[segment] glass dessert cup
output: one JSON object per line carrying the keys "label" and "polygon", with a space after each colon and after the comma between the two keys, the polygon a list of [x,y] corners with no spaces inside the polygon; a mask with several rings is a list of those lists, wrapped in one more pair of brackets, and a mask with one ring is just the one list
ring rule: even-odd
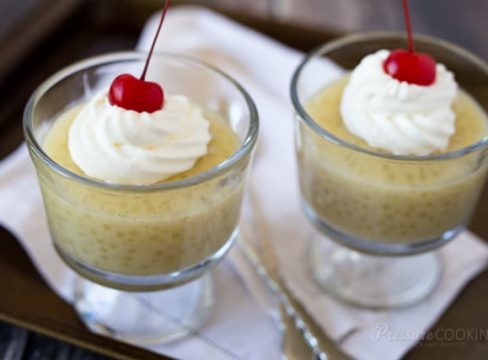
{"label": "glass dessert cup", "polygon": [[[307,256],[314,278],[326,292],[346,302],[370,308],[383,308],[409,305],[417,302],[429,295],[440,281],[442,274],[442,264],[438,248],[451,240],[466,227],[483,186],[487,170],[487,151],[488,139],[485,133],[477,142],[455,151],[427,156],[396,156],[347,142],[324,129],[311,114],[308,107],[312,98],[332,84],[343,78],[367,55],[382,49],[406,48],[406,37],[395,33],[370,33],[344,37],[324,45],[307,56],[294,73],[291,88],[291,94],[296,114],[296,130],[295,137],[301,195],[304,212],[317,231],[311,238]],[[416,51],[428,53],[454,73],[459,86],[475,100],[481,108],[480,114],[488,111],[488,65],[476,56],[452,44],[428,37],[417,36],[415,40]],[[330,61],[336,68],[335,72],[323,64]],[[340,106],[331,102],[328,106]]]}
{"label": "glass dessert cup", "polygon": [[147,78],[162,83],[167,93],[184,95],[207,111],[223,119],[235,133],[239,143],[235,152],[222,163],[195,176],[151,185],[120,185],[106,183],[80,175],[54,162],[43,149],[43,140],[59,115],[79,104],[83,103],[101,89],[108,88],[114,77],[127,72],[136,75],[141,71],[147,55],[141,53],[128,52],[99,56],[79,62],[60,71],[44,82],[32,95],[24,113],[24,131],[29,150],[37,172],[54,246],[61,257],[80,277],[75,287],[74,305],[84,323],[93,331],[129,342],[140,344],[159,343],[174,340],[194,331],[205,321],[213,304],[213,292],[210,269],[222,259],[237,237],[241,200],[258,131],[257,111],[251,98],[237,82],[217,69],[186,57],[167,54],[156,54],[152,59]]}

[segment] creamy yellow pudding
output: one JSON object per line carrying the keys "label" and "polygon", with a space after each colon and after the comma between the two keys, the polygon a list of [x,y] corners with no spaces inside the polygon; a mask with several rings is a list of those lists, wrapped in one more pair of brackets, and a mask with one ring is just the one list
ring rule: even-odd
{"label": "creamy yellow pudding", "polygon": [[[101,270],[128,275],[152,275],[172,273],[200,263],[223,247],[230,238],[237,226],[245,173],[241,168],[247,165],[243,163],[231,172],[201,183],[179,189],[130,191],[126,190],[98,188],[58,177],[53,178],[48,171],[39,170],[39,177],[52,234],[58,247],[78,261]],[[240,141],[227,122],[217,115],[206,113],[212,135],[207,154],[200,158],[191,169],[168,178],[164,182],[186,179],[200,174],[224,162],[238,149]],[[43,142],[43,149],[55,163],[82,176],[85,175],[72,160],[68,147],[68,135],[70,127],[80,110],[79,106],[65,112],[54,121]]]}
{"label": "creamy yellow pudding", "polygon": [[[474,208],[479,193],[485,179],[486,165],[478,161],[478,154],[468,154],[457,158],[427,162],[419,160],[395,160],[360,152],[324,139],[301,122],[300,129],[302,135],[299,141],[298,152],[300,167],[301,191],[307,204],[327,225],[340,232],[359,239],[385,243],[413,243],[434,239],[465,224]],[[306,110],[318,125],[340,140],[377,152],[381,152],[350,132],[344,124],[340,109],[344,89],[350,77],[346,76],[325,88],[307,102]],[[456,116],[455,132],[450,139],[446,152],[452,152],[473,144],[488,134],[488,124],[486,115],[475,101],[463,91],[459,91],[452,108]]]}

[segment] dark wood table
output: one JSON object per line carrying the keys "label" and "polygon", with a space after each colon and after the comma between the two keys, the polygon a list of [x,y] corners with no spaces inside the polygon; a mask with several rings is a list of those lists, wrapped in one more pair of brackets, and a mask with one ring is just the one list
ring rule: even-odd
{"label": "dark wood table", "polygon": [[[21,142],[22,136],[19,124],[22,109],[29,94],[47,75],[76,60],[98,53],[133,48],[143,21],[161,4],[160,0],[106,0],[102,2],[77,0],[1,0],[0,11],[7,19],[0,24],[0,144],[0,157],[5,156]],[[306,51],[331,37],[334,33],[363,30],[404,29],[400,0],[209,0],[199,2],[209,6],[218,6],[242,22],[253,26],[297,48]],[[485,29],[488,1],[480,0],[411,0],[414,30],[454,41],[488,59],[488,33]],[[102,359],[106,357],[0,321],[0,359]],[[459,297],[436,324],[435,328],[487,329],[488,325],[488,273],[485,272],[467,286]],[[432,342],[423,342],[406,357],[413,359],[443,358],[448,359],[488,359],[488,345],[486,341],[471,342],[466,346],[444,348]],[[470,229],[488,240],[488,194],[486,190]],[[90,26],[80,32],[80,22],[91,18]],[[296,32],[293,23],[306,26]],[[9,237],[0,230],[0,241]],[[256,21],[257,16],[270,22]]]}

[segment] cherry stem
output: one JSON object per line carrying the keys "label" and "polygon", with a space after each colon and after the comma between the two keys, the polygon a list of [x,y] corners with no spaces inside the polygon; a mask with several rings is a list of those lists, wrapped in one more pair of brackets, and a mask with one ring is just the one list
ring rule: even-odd
{"label": "cherry stem", "polygon": [[402,0],[406,27],[408,38],[408,48],[409,52],[413,53],[415,51],[414,46],[412,30],[411,23],[410,13],[409,9],[408,0]]}
{"label": "cherry stem", "polygon": [[171,2],[171,0],[165,0],[164,9],[163,7],[162,13],[158,27],[155,35],[147,58],[145,64],[143,71],[141,75],[140,80],[145,81],[145,79],[148,68],[155,46],[158,37],[163,24],[169,6]]}

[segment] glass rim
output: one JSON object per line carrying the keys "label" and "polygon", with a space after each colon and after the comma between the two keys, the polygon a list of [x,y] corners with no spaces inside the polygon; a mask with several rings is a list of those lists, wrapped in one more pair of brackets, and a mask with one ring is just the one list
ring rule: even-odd
{"label": "glass rim", "polygon": [[[392,31],[380,31],[378,32],[372,32],[360,33],[342,36],[319,46],[307,54],[295,70],[293,74],[290,86],[290,93],[291,99],[295,112],[306,125],[328,141],[338,145],[344,146],[350,150],[368,155],[392,160],[413,162],[418,161],[446,160],[460,157],[476,151],[488,146],[488,135],[480,139],[476,142],[460,149],[439,154],[415,156],[413,155],[396,155],[373,150],[348,142],[334,135],[320,126],[308,113],[299,98],[298,91],[298,85],[303,71],[312,60],[318,58],[326,53],[351,43],[358,41],[381,39],[399,39],[406,40],[406,36],[404,33]],[[479,66],[488,74],[488,64],[475,54],[451,42],[431,36],[415,34],[415,39],[428,43],[439,45],[452,51],[458,54]]]}
{"label": "glass rim", "polygon": [[24,135],[28,148],[50,168],[59,174],[83,184],[108,190],[127,191],[144,191],[171,190],[193,186],[212,179],[226,172],[251,153],[256,143],[259,129],[259,117],[256,105],[251,97],[241,84],[229,75],[212,65],[188,56],[165,52],[155,52],[153,57],[170,59],[205,68],[225,79],[236,88],[243,98],[249,111],[249,128],[244,140],[238,149],[229,157],[219,164],[204,172],[184,179],[147,185],[133,185],[110,183],[80,175],[62,166],[53,160],[45,153],[33,134],[32,123],[33,116],[37,103],[48,90],[65,78],[75,73],[98,65],[107,64],[119,61],[125,61],[146,60],[147,53],[138,51],[127,51],[123,52],[115,52],[91,57],[74,63],[56,72],[40,84],[29,98],[23,114],[23,127]]}

